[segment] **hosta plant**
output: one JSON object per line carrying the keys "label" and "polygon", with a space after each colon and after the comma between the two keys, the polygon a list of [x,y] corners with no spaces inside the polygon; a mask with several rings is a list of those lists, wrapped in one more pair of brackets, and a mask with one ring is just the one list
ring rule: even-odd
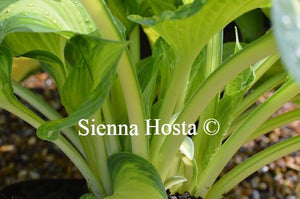
{"label": "hosta plant", "polygon": [[[241,146],[275,128],[299,119],[299,109],[271,118],[274,112],[287,102],[299,102],[300,88],[293,78],[299,78],[299,40],[296,36],[299,32],[299,2],[278,0],[271,2],[267,0],[132,0],[7,0],[0,2],[0,106],[21,118],[37,129],[37,136],[58,146],[70,159],[80,171],[86,180],[90,191],[81,198],[137,199],[144,198],[154,199],[167,198],[165,190],[169,188],[172,193],[189,191],[195,197],[219,198],[252,173],[271,162],[300,148],[300,136],[292,137],[263,150],[240,164],[218,179],[222,170]],[[63,105],[68,115],[64,117],[36,95],[19,83],[27,74],[38,69],[48,72],[55,81]],[[234,20],[238,26],[235,42],[224,42],[223,37],[223,28]],[[140,32],[145,32],[151,47],[151,55],[141,59]],[[273,27],[264,34],[262,21],[264,17],[260,8],[269,18],[270,8]],[[275,92],[262,104],[255,103],[259,98],[270,91]],[[295,75],[289,76],[282,68],[280,54],[283,54],[283,64]],[[36,111],[31,110],[20,102],[19,97],[28,102]],[[243,43],[239,38],[238,33],[242,33]],[[278,48],[273,36],[277,38]]]}

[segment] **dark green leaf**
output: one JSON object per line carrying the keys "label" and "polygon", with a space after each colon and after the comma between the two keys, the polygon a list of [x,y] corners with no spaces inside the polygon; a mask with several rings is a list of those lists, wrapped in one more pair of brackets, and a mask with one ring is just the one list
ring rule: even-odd
{"label": "dark green leaf", "polygon": [[155,15],[159,15],[165,11],[174,11],[178,5],[178,1],[174,0],[147,0],[147,2],[150,6],[152,8],[153,12]]}
{"label": "dark green leaf", "polygon": [[136,24],[131,21],[130,21],[127,19],[128,15],[133,14],[138,14],[144,16],[145,13],[149,7],[145,0],[129,0],[131,1],[125,0],[107,0],[107,5],[110,9],[112,13],[126,28],[126,35],[129,35],[130,33],[133,29]]}
{"label": "dark green leaf", "polygon": [[264,27],[265,27],[263,14],[262,13],[259,9],[257,9],[246,13],[235,20],[238,26],[242,36],[243,42],[249,43],[255,40],[264,34]]}
{"label": "dark green leaf", "polygon": [[12,60],[12,56],[8,49],[2,48],[0,48],[0,88],[1,98],[5,98],[5,97],[13,94],[13,89],[11,83],[11,74]]}

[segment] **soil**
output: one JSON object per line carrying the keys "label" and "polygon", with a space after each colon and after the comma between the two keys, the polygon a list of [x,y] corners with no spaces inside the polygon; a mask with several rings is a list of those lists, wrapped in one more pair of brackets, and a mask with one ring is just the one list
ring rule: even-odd
{"label": "soil", "polygon": [[174,195],[173,195],[168,191],[170,190],[167,190],[168,198],[169,199],[202,199],[199,197],[200,198],[196,198],[192,196],[187,192],[186,192],[182,194],[177,193]]}

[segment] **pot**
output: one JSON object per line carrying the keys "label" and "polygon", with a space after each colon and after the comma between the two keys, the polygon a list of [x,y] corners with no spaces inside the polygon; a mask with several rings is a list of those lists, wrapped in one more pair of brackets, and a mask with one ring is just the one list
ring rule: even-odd
{"label": "pot", "polygon": [[88,192],[85,180],[71,179],[39,179],[41,180],[36,180],[21,182],[11,185],[7,186],[0,191],[0,199],[77,199],[82,195]]}

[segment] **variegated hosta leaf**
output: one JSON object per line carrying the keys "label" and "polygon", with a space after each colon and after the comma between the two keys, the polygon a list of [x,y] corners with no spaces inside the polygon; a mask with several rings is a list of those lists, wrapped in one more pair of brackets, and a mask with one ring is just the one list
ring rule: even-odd
{"label": "variegated hosta leaf", "polygon": [[286,68],[296,80],[300,83],[300,41],[299,37],[300,33],[300,0],[273,0],[272,12],[272,16],[274,29],[274,33],[282,58],[283,63]]}
{"label": "variegated hosta leaf", "polygon": [[79,0],[17,0],[5,0],[5,4],[3,1],[0,4],[0,42],[7,35],[12,32],[58,32],[62,35],[68,37],[72,36],[74,33],[87,34],[92,32],[96,30],[95,26],[93,25],[89,16],[82,5]]}
{"label": "variegated hosta leaf", "polygon": [[108,162],[112,177],[113,181],[113,195],[105,198],[106,199],[123,199],[127,198],[134,199],[167,199],[167,195],[164,188],[162,181],[158,173],[152,164],[146,160],[134,154],[130,153],[117,153],[109,157]]}
{"label": "variegated hosta leaf", "polygon": [[155,16],[152,18],[144,18],[134,15],[129,17],[131,20],[153,28],[158,33],[170,44],[179,55],[183,56],[196,57],[208,41],[222,28],[239,16],[250,10],[263,6],[269,1],[267,0],[216,0],[204,1],[198,0],[191,4],[186,5],[175,11],[164,11],[159,17]]}
{"label": "variegated hosta leaf", "polygon": [[118,60],[126,45],[126,43],[120,43],[107,41],[103,40],[98,37],[88,36],[76,36],[69,41],[65,49],[69,52],[68,61],[72,66],[65,82],[62,88],[61,96],[63,104],[68,112],[69,116],[65,118],[48,122],[42,125],[37,131],[37,135],[42,139],[52,141],[57,140],[60,130],[75,125],[81,118],[89,118],[95,111],[99,109],[106,98],[113,84],[116,77],[116,68]]}
{"label": "variegated hosta leaf", "polygon": [[[32,51],[45,51],[42,56],[31,57],[49,65],[44,69],[52,75],[55,80],[59,90],[61,90],[62,85],[65,81],[69,69],[68,66],[64,65],[64,49],[66,40],[75,34],[89,34],[95,32],[96,28],[82,4],[76,0],[17,0],[6,0],[0,2],[0,43],[8,48],[12,51],[14,56],[19,56]],[[50,58],[44,54],[52,54],[59,58],[62,65],[60,65],[54,62],[49,63]],[[32,67],[23,68],[25,74],[30,73]]]}
{"label": "variegated hosta leaf", "polygon": [[33,126],[37,128],[42,122],[43,124],[43,120],[34,113],[27,107],[21,103],[13,93],[14,92],[12,84],[11,72],[12,68],[12,55],[8,49],[1,47],[0,48],[0,107],[20,117],[25,115],[24,120],[29,123]]}

